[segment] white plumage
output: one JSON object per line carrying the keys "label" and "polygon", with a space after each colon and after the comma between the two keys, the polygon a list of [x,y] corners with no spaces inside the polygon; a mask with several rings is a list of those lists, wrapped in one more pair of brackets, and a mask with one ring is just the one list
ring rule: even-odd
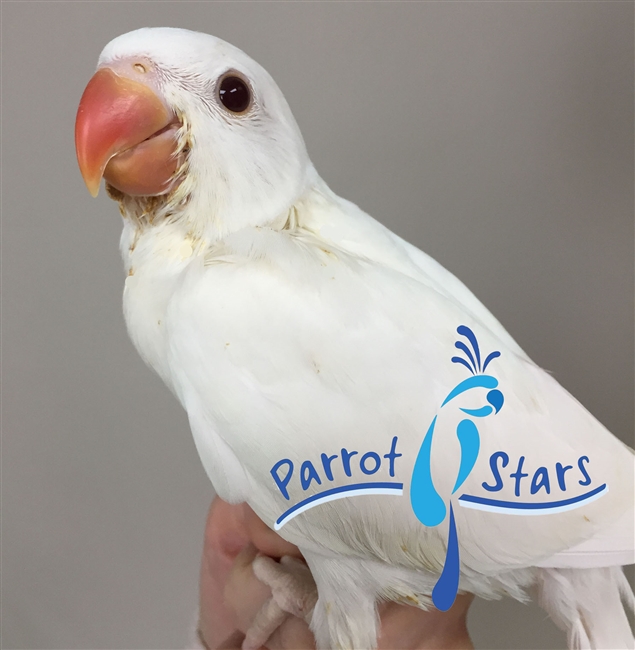
{"label": "white plumage", "polygon": [[[181,184],[169,195],[147,199],[110,192],[120,201],[125,218],[121,246],[127,272],[123,306],[130,336],[145,361],[158,372],[187,410],[198,452],[219,496],[233,503],[246,501],[269,526],[293,503],[327,488],[368,478],[357,462],[369,450],[384,455],[397,435],[400,454],[391,477],[385,460],[371,479],[404,482],[404,496],[354,496],[321,504],[291,519],[278,532],[301,549],[317,582],[319,597],[311,622],[319,647],[370,648],[376,646],[376,601],[389,598],[431,607],[430,595],[442,569],[448,544],[448,525],[425,526],[416,518],[407,495],[414,463],[433,416],[438,415],[430,470],[437,490],[448,502],[462,453],[453,431],[466,411],[484,406],[486,390],[477,389],[439,411],[450,390],[469,375],[463,365],[451,362],[459,325],[475,332],[483,352],[501,351],[491,366],[506,399],[500,412],[480,421],[480,449],[474,470],[463,483],[465,493],[483,493],[482,481],[492,479],[489,458],[504,449],[510,463],[496,498],[510,501],[519,498],[509,474],[524,455],[523,495],[528,495],[532,471],[545,466],[551,484],[529,496],[538,501],[559,498],[558,463],[573,466],[566,480],[584,485],[584,474],[573,477],[579,457],[587,456],[589,480],[609,485],[602,498],[556,514],[518,516],[459,507],[453,500],[461,557],[460,589],[491,599],[506,595],[521,599],[535,585],[542,605],[569,634],[570,648],[632,648],[633,638],[619,598],[633,599],[619,566],[633,561],[633,455],[548,374],[535,365],[489,312],[460,281],[420,250],[410,245],[349,202],[334,195],[316,173],[285,99],[269,75],[245,54],[214,37],[182,30],[144,29],[114,39],[101,54],[100,67],[141,55],[158,66],[162,97],[182,122],[180,141],[189,150]],[[230,69],[249,79],[255,103],[247,115],[231,117],[216,100],[215,82]],[[282,458],[294,463],[287,500],[272,477],[271,468]],[[303,489],[299,467],[308,459],[320,476]],[[342,448],[358,451],[349,477],[342,463]],[[330,481],[320,455],[336,455]]]}

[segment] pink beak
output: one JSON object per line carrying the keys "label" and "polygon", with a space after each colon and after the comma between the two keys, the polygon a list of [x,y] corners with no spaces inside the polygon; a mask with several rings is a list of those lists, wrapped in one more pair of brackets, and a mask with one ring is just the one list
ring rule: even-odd
{"label": "pink beak", "polygon": [[144,83],[120,75],[106,67],[98,70],[89,82],[81,98],[77,114],[75,129],[76,150],[80,170],[91,195],[97,196],[102,176],[115,187],[125,193],[133,195],[156,195],[168,191],[180,161],[176,154],[176,132],[179,125],[154,90]]}

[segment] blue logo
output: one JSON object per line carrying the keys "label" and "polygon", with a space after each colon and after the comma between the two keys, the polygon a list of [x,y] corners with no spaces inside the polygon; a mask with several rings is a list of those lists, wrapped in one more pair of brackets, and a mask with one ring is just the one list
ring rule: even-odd
{"label": "blue logo", "polygon": [[[334,469],[350,478],[354,475],[365,480],[342,486],[332,487],[306,497],[283,512],[274,523],[274,529],[278,530],[289,521],[298,515],[323,503],[347,497],[363,495],[403,495],[403,483],[390,481],[373,481],[366,478],[378,472],[386,460],[390,478],[395,477],[395,461],[403,455],[397,452],[398,436],[393,436],[389,451],[383,454],[370,451],[360,456],[360,451],[341,448],[340,453],[331,454],[321,453],[319,464],[306,459],[300,467],[299,476],[295,481],[303,491],[308,490],[312,484],[321,485],[335,482]],[[290,500],[288,487],[294,476],[294,463],[286,458],[277,462],[270,471],[277,488],[286,500]]]}
{"label": "blue logo", "polygon": [[[477,409],[459,409],[472,418],[483,418],[499,412],[504,403],[504,396],[498,388],[498,380],[485,372],[491,361],[501,355],[499,351],[492,351],[481,364],[480,350],[476,337],[471,329],[463,325],[458,327],[457,332],[469,341],[470,347],[460,340],[454,346],[465,355],[452,357],[451,361],[466,367],[472,376],[459,383],[447,396],[441,405],[441,409],[460,395],[477,388],[489,389],[486,395],[487,404]],[[424,438],[414,466],[411,484],[411,505],[416,516],[425,526],[432,527],[438,526],[447,518],[447,504],[434,487],[431,472],[431,451],[437,416],[432,421]],[[460,564],[457,533],[452,504],[450,500],[448,543],[444,567],[432,593],[433,603],[439,610],[446,611],[451,607],[458,591]],[[459,470],[451,494],[455,494],[463,484],[475,465],[480,450],[480,435],[476,425],[472,419],[465,418],[459,422],[456,431],[461,451]]]}
{"label": "blue logo", "polygon": [[[410,488],[410,499],[413,512],[424,526],[435,527],[448,520],[448,533],[446,555],[442,571],[432,593],[433,604],[440,610],[447,611],[455,601],[459,586],[460,560],[458,537],[453,506],[512,515],[546,515],[576,508],[600,497],[608,491],[607,483],[594,486],[589,470],[590,458],[582,455],[569,465],[557,462],[551,470],[544,465],[532,471],[530,480],[530,470],[524,471],[526,457],[522,455],[510,465],[511,457],[504,451],[495,451],[489,458],[490,477],[479,484],[488,496],[462,493],[455,497],[475,467],[481,445],[481,436],[476,423],[500,412],[506,402],[498,380],[488,369],[491,362],[501,356],[500,351],[493,351],[483,358],[476,336],[469,327],[462,325],[456,329],[461,338],[454,344],[460,355],[451,358],[451,362],[465,367],[471,374],[451,390],[440,405],[439,411],[462,395],[478,389],[484,403],[476,408],[458,407],[465,416],[459,421],[455,432],[460,451],[458,471],[449,497],[444,499],[434,485],[432,474],[432,449],[439,413],[433,417],[422,442],[413,469]],[[297,471],[292,459],[282,458],[271,468],[270,473],[281,496],[288,502],[292,501],[289,491],[313,492],[287,508],[274,522],[274,529],[278,530],[301,513],[326,502],[359,495],[403,495],[404,482],[388,480],[396,477],[395,464],[403,455],[397,451],[398,437],[394,436],[388,446],[378,452],[351,450],[343,447],[333,454],[321,453],[319,461],[304,460]],[[493,499],[489,494],[503,490],[508,476],[513,483],[515,500]],[[589,488],[587,492],[568,498],[563,498],[571,484]],[[560,493],[559,498],[545,502],[544,494],[551,495],[552,489]],[[384,467],[382,479],[374,481],[372,477]],[[352,483],[342,485],[337,483],[352,478]],[[508,466],[516,470],[508,474],[503,472]],[[445,435],[437,431],[437,437]]]}
{"label": "blue logo", "polygon": [[[469,327],[462,325],[457,328],[458,334],[466,339],[469,346],[461,339],[454,344],[464,355],[452,357],[451,361],[466,367],[472,375],[452,389],[441,405],[441,409],[460,395],[475,389],[487,389],[485,396],[486,404],[478,408],[459,408],[467,416],[457,424],[456,433],[460,448],[459,468],[449,499],[449,521],[446,557],[442,572],[432,592],[433,603],[439,610],[447,611],[454,602],[458,591],[460,572],[460,556],[452,497],[461,487],[474,468],[480,449],[480,434],[473,418],[485,418],[498,413],[504,405],[504,396],[495,377],[485,372],[491,361],[501,356],[500,351],[493,351],[482,361],[477,337]],[[431,471],[431,450],[438,414],[433,419],[423,440],[414,467],[411,482],[411,503],[414,513],[424,526],[434,527],[443,523],[448,515],[448,506],[434,486]],[[608,486],[603,484],[575,497],[548,502],[528,501],[506,501],[461,493],[457,500],[462,507],[515,515],[535,515],[555,513],[575,508],[601,496],[608,491]],[[502,450],[491,455],[489,465],[495,483],[482,482],[482,488],[489,492],[496,492],[503,489],[504,483],[501,472],[509,463],[509,455]],[[542,490],[547,494],[551,494],[551,483],[547,467],[539,467],[533,474],[530,487],[530,497]],[[515,481],[514,491],[515,497],[521,497],[522,480],[530,475],[523,471],[525,456],[519,456],[516,471],[508,476]],[[585,466],[590,462],[586,455],[577,459],[577,466],[580,477],[578,485],[587,486],[593,482]],[[563,493],[567,488],[565,474],[574,466],[555,463],[555,472],[559,488]]]}

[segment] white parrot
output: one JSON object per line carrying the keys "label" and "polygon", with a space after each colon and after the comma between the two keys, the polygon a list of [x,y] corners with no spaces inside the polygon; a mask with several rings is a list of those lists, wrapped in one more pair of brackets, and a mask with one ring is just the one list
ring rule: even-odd
{"label": "white parrot", "polygon": [[[476,297],[453,275],[351,203],[335,195],[317,174],[284,96],[265,70],[240,50],[213,36],[179,29],[146,28],[120,36],[106,46],[79,105],[76,127],[77,158],[88,188],[96,195],[103,175],[124,219],[121,248],[126,270],[124,312],[129,333],[142,358],[160,375],[186,410],[200,458],[219,496],[232,503],[247,502],[260,518],[301,549],[318,589],[310,623],[319,648],[376,648],[378,631],[377,602],[385,599],[446,610],[460,591],[491,599],[506,595],[523,600],[529,587],[536,587],[542,606],[568,634],[570,648],[633,648],[633,638],[622,601],[632,607],[634,597],[620,567],[633,561],[633,454],[547,373],[535,365]],[[266,579],[266,565],[257,570]]]}

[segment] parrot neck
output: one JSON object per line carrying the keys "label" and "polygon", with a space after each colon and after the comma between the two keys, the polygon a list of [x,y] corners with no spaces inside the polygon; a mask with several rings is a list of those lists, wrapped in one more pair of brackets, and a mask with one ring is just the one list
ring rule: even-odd
{"label": "parrot neck", "polygon": [[304,190],[295,197],[283,211],[263,212],[248,219],[237,219],[226,217],[220,219],[208,218],[210,212],[194,191],[179,191],[163,197],[132,197],[124,195],[110,186],[106,186],[109,196],[118,202],[124,222],[124,232],[122,242],[122,252],[126,263],[126,250],[134,250],[138,242],[150,239],[161,242],[160,248],[164,248],[165,242],[170,241],[169,249],[179,248],[185,242],[203,254],[207,248],[222,241],[226,236],[244,229],[254,228],[270,228],[274,230],[292,230],[298,228],[309,228],[313,213],[322,211],[326,207],[333,207],[340,199],[330,189],[311,165]]}
{"label": "parrot neck", "polygon": [[316,196],[322,202],[332,194],[313,166],[309,165],[302,186],[290,199],[282,210],[274,204],[264,209],[240,210],[231,214],[225,213],[220,216],[214,206],[214,198],[193,186],[189,180],[184,181],[177,189],[165,196],[147,197],[134,197],[125,195],[107,184],[106,189],[109,196],[118,203],[121,215],[131,228],[131,241],[145,235],[147,231],[170,231],[171,235],[211,245],[222,240],[227,235],[249,227],[269,227],[276,230],[287,229],[296,222],[299,213],[304,213]]}
{"label": "parrot neck", "polygon": [[[190,268],[197,266],[204,267],[206,254],[232,232],[266,228],[277,231],[319,231],[320,224],[314,220],[325,210],[330,208],[339,200],[315,173],[315,181],[300,198],[284,211],[258,225],[248,225],[241,228],[220,230],[209,223],[203,228],[197,228],[196,223],[188,218],[189,207],[181,214],[167,213],[157,200],[157,211],[138,212],[139,202],[119,197],[124,224],[120,245],[126,276],[124,294],[124,313],[130,336],[140,355],[163,379],[173,391],[171,373],[167,363],[166,314],[167,306],[183,275]],[[148,209],[153,205],[151,199],[146,199]]]}

